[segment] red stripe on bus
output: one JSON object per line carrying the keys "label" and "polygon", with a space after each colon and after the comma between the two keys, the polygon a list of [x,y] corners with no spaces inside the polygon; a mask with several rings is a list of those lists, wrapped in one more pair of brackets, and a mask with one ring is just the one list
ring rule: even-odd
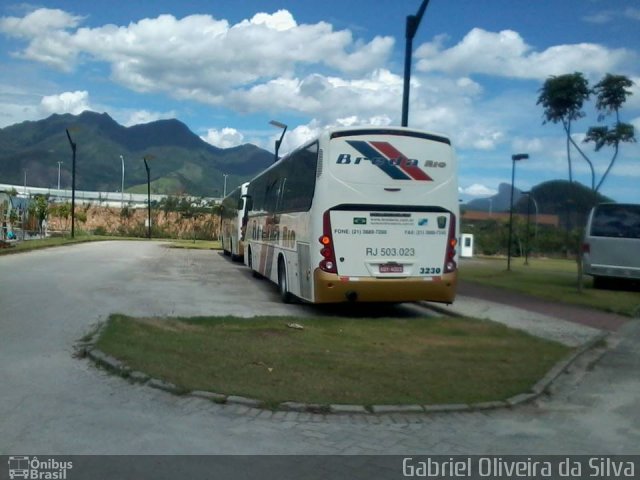
{"label": "red stripe on bus", "polygon": [[399,168],[416,180],[428,181],[432,181],[433,179],[417,166],[408,165],[408,158],[387,142],[378,142],[372,141],[371,144],[390,159],[400,159]]}

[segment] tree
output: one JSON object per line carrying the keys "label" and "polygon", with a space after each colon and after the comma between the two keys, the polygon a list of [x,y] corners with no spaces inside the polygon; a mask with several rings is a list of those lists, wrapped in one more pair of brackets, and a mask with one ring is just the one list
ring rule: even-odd
{"label": "tree", "polygon": [[71,206],[68,202],[66,203],[58,204],[50,207],[50,211],[51,215],[64,219],[64,225],[62,225],[63,230],[66,230],[68,226],[68,220],[70,216],[71,210]]}
{"label": "tree", "polygon": [[620,109],[632,93],[629,89],[634,83],[626,76],[607,74],[604,79],[594,86],[593,92],[596,96],[596,107],[599,113],[599,121],[603,120],[608,115],[615,114],[615,122],[611,129],[607,126],[590,127],[585,138],[584,142],[594,142],[596,153],[604,146],[613,147],[614,151],[607,167],[598,184],[592,187],[594,192],[598,192],[614,164],[619,152],[620,142],[636,142],[633,125],[620,122]]}
{"label": "tree", "polygon": [[[591,90],[588,83],[581,72],[549,77],[541,89],[537,104],[542,104],[544,110],[545,122],[550,121],[554,123],[562,122],[567,139],[567,156],[569,164],[569,179],[572,183],[571,152],[569,146],[573,145],[590,167],[591,177],[592,204],[595,204],[598,191],[613,166],[618,154],[621,142],[635,142],[634,126],[620,122],[620,109],[632,93],[629,89],[634,83],[625,76],[608,74]],[[597,184],[593,162],[576,143],[571,136],[571,122],[585,116],[582,107],[591,94],[596,95],[596,108],[598,112],[598,120],[601,121],[609,115],[615,114],[615,123],[612,128],[600,126],[588,128],[584,143],[594,142],[596,152],[607,146],[613,147],[614,151],[606,170]],[[578,291],[582,291],[582,254],[579,248],[576,260],[578,264],[578,276],[577,281]],[[569,210],[572,199],[567,199]],[[567,233],[572,229],[567,222]]]}
{"label": "tree", "polygon": [[569,181],[573,182],[571,154],[571,143],[579,149],[573,140],[571,134],[572,122],[586,116],[582,110],[585,101],[588,100],[591,92],[587,80],[580,71],[575,73],[549,77],[545,82],[540,90],[540,95],[536,104],[543,105],[545,122],[561,123],[566,135],[566,144],[569,173]]}
{"label": "tree", "polygon": [[[613,166],[618,155],[620,144],[624,142],[636,142],[634,128],[631,124],[620,122],[620,110],[632,92],[628,89],[634,84],[630,79],[622,75],[607,74],[593,89],[589,88],[588,82],[580,71],[575,73],[549,77],[542,86],[537,103],[543,105],[545,122],[562,123],[567,139],[567,157],[569,165],[569,181],[573,182],[572,171],[572,164],[570,146],[573,145],[580,155],[588,164],[591,172],[591,189],[594,193],[598,192]],[[615,114],[615,124],[610,128],[606,126],[593,126],[588,129],[584,143],[594,142],[596,153],[606,146],[613,147],[614,151],[607,168],[597,184],[594,165],[592,161],[572,138],[571,133],[572,122],[585,116],[582,110],[585,101],[589,99],[591,94],[596,95],[596,108],[598,112],[598,121],[602,121],[609,115]]]}
{"label": "tree", "polygon": [[42,235],[42,225],[47,216],[49,212],[48,199],[43,195],[36,195],[33,199],[29,206],[29,211],[30,215],[34,215],[37,220],[38,229]]}

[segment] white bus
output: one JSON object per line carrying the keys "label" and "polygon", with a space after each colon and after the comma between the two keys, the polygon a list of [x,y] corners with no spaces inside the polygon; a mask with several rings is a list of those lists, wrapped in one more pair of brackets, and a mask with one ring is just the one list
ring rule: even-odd
{"label": "white bus", "polygon": [[232,260],[239,261],[243,258],[244,252],[244,226],[243,221],[246,221],[246,196],[249,183],[247,181],[235,189],[223,199],[221,206],[221,237],[223,253],[231,256]]}
{"label": "white bus", "polygon": [[592,209],[587,223],[583,245],[583,273],[593,276],[595,288],[605,287],[615,279],[640,280],[640,204],[628,204],[602,203]]}
{"label": "white bus", "polygon": [[425,300],[450,303],[455,298],[457,279],[457,257],[456,248],[459,212],[456,160],[449,139],[440,135],[399,127],[382,128],[352,128],[331,130],[282,158],[250,182],[247,194],[248,199],[245,263],[258,276],[266,277],[277,284],[283,301],[288,302],[294,297],[313,303],[361,302],[403,302]]}

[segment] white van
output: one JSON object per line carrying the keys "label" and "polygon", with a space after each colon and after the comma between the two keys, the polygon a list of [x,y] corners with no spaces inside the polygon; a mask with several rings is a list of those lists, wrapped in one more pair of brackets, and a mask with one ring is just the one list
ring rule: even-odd
{"label": "white van", "polygon": [[600,288],[613,279],[619,279],[640,280],[640,204],[602,203],[593,208],[588,219],[583,247],[583,267],[584,273],[593,276],[595,288]]}

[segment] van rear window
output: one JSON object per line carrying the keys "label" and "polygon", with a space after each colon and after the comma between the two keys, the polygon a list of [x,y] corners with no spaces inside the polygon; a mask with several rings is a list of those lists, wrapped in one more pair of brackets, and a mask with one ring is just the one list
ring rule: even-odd
{"label": "van rear window", "polygon": [[640,205],[613,205],[601,205],[597,207],[594,213],[591,229],[591,235],[601,237],[630,238],[640,238]]}

